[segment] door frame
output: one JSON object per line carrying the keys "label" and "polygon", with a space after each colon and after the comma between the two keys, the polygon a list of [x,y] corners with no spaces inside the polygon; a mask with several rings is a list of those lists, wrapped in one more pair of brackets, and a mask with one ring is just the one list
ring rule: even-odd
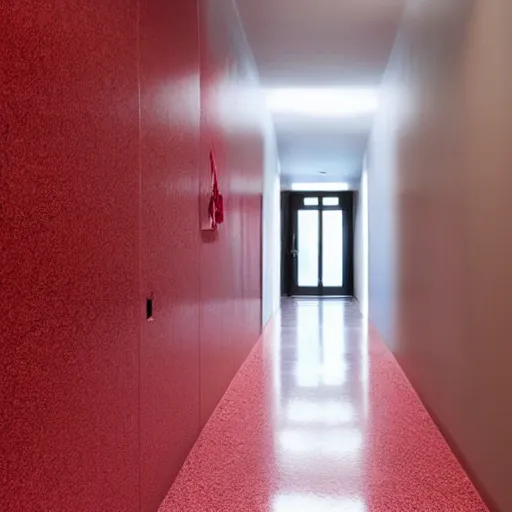
{"label": "door frame", "polygon": [[[282,192],[282,290],[284,296],[353,296],[354,290],[354,249],[353,192]],[[297,231],[298,210],[319,210],[319,276],[322,272],[322,210],[343,210],[343,245],[344,249],[343,280],[343,286],[338,288],[330,287],[323,287],[320,282],[318,287],[301,287],[297,285],[298,260],[293,253],[298,236],[294,239],[294,235]],[[321,200],[326,197],[339,197],[339,206],[324,206]],[[319,206],[304,206],[305,197],[319,197]]]}

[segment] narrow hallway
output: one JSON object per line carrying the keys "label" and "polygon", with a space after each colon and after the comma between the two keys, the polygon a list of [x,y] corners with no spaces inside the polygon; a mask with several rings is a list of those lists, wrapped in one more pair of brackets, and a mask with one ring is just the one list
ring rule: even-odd
{"label": "narrow hallway", "polygon": [[338,299],[291,299],[285,301],[281,312],[269,326],[236,377],[202,433],[162,506],[159,512],[401,512],[485,512],[486,507],[389,351],[359,313],[357,303]]}

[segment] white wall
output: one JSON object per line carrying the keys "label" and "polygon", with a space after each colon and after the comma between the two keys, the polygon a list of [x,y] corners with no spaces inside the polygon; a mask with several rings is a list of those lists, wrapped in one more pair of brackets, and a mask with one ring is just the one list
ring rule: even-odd
{"label": "white wall", "polygon": [[262,234],[262,319],[263,325],[268,322],[273,314],[278,310],[280,303],[280,257],[281,245],[280,222],[280,188],[279,161],[275,131],[272,121],[268,120],[267,127],[265,131],[265,152],[263,193]]}
{"label": "white wall", "polygon": [[368,316],[368,182],[367,161],[365,157],[359,190],[357,195],[356,214],[355,232],[354,239],[354,266],[355,264],[354,272],[355,286],[354,293],[359,302],[360,308],[363,315]]}

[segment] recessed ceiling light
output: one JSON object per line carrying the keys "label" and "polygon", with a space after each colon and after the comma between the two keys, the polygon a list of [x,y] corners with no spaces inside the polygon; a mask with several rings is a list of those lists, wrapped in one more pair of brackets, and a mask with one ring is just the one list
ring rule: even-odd
{"label": "recessed ceiling light", "polygon": [[294,191],[319,191],[317,192],[326,191],[345,191],[350,190],[350,184],[343,182],[338,182],[336,183],[292,183],[291,188]]}
{"label": "recessed ceiling light", "polygon": [[378,89],[343,88],[281,88],[267,90],[267,103],[269,108],[273,113],[282,114],[295,114],[328,117],[350,117],[374,113],[378,108]]}

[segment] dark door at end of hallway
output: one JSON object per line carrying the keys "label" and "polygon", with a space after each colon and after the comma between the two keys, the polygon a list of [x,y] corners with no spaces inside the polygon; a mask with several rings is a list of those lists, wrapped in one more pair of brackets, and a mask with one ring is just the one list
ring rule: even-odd
{"label": "dark door at end of hallway", "polygon": [[288,203],[288,212],[285,229],[285,242],[284,273],[287,277],[286,294],[291,295],[340,296],[351,296],[353,292],[353,201],[351,192],[319,193],[290,193]]}

